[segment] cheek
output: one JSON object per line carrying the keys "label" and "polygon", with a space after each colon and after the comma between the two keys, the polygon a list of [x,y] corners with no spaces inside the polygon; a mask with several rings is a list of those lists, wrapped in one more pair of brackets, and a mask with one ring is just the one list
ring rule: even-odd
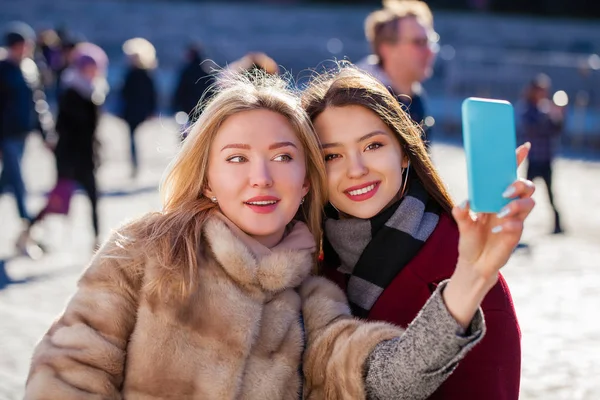
{"label": "cheek", "polygon": [[285,167],[277,167],[272,169],[271,172],[273,179],[281,184],[285,185],[286,189],[292,191],[301,191],[305,181],[306,175],[306,169],[304,164],[299,163],[292,165],[288,165]]}
{"label": "cheek", "polygon": [[219,192],[222,195],[236,191],[237,188],[245,182],[246,178],[246,172],[240,166],[220,165],[218,167],[209,169],[208,178],[208,183],[213,192],[218,196]]}
{"label": "cheek", "polygon": [[387,180],[395,181],[401,178],[401,155],[396,151],[388,151],[377,154],[373,152],[368,158],[367,166],[370,170],[375,171],[385,176]]}
{"label": "cheek", "polygon": [[344,175],[344,168],[341,160],[333,163],[327,163],[326,166],[327,186],[331,193],[333,193],[336,191],[334,189],[340,184],[343,179]]}

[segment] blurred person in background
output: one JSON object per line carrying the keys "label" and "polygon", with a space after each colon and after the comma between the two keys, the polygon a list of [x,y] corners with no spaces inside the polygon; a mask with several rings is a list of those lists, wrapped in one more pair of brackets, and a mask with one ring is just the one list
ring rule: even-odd
{"label": "blurred person in background", "polygon": [[265,72],[270,75],[275,75],[279,74],[279,67],[273,59],[263,52],[249,52],[241,58],[228,65],[227,69],[238,72],[241,71],[247,71],[260,70]]}
{"label": "blurred person in background", "polygon": [[518,129],[519,140],[531,142],[531,149],[527,171],[527,179],[532,180],[536,178],[542,178],[546,186],[549,200],[554,213],[554,221],[553,234],[559,234],[563,232],[559,213],[556,206],[552,187],[553,165],[559,146],[560,138],[564,125],[564,107],[557,106],[549,97],[549,92],[551,85],[551,79],[545,74],[538,74],[527,86],[524,92],[523,101],[518,108]]}
{"label": "blurred person in background", "polygon": [[55,75],[55,71],[61,57],[60,39],[54,30],[49,29],[39,32],[35,55],[35,59],[43,78],[44,87],[48,90],[52,89],[56,82]]}
{"label": "blurred person in background", "polygon": [[55,77],[56,81],[55,85],[56,89],[56,100],[58,101],[60,97],[62,87],[61,80],[64,71],[71,66],[75,53],[75,48],[77,44],[86,42],[86,40],[82,34],[68,31],[64,26],[57,29],[56,32],[60,40],[60,46],[58,56],[58,60],[54,63],[53,67],[55,70]]}
{"label": "blurred person in background", "polygon": [[210,97],[209,89],[214,82],[214,77],[213,73],[216,66],[212,61],[205,59],[202,46],[198,43],[193,43],[188,46],[185,55],[185,63],[179,73],[177,84],[172,99],[172,110],[175,114],[183,112],[187,114],[187,119],[182,119],[178,117],[178,122],[185,126],[192,125],[199,116],[200,111],[197,107],[197,105],[204,95]]}
{"label": "blurred person in background", "polygon": [[[35,46],[35,34],[32,28],[26,24],[21,22],[10,23],[4,37],[7,50],[5,59],[0,61],[0,151],[2,159],[2,171],[0,177],[0,194],[8,190],[14,194],[20,218],[24,221],[28,221],[29,216],[26,206],[26,189],[23,179],[21,168],[21,164],[25,149],[26,137],[33,130],[38,128],[45,137],[47,125],[42,123],[40,112],[46,116],[49,111],[42,88],[40,73],[32,58]],[[17,248],[22,248],[21,243],[17,243]]]}
{"label": "blurred person in background", "polygon": [[57,171],[57,183],[48,196],[47,204],[29,223],[19,239],[19,243],[29,249],[40,247],[31,239],[30,232],[31,228],[49,214],[68,214],[72,194],[80,186],[86,193],[90,201],[91,209],[91,218],[96,246],[99,235],[99,226],[97,208],[98,196],[95,175],[98,162],[96,130],[98,126],[101,108],[108,91],[108,85],[105,79],[108,59],[104,51],[95,44],[83,42],[77,45],[74,49],[72,65],[64,71],[61,83],[62,87],[58,110],[56,128],[58,139],[55,145],[55,155]]}
{"label": "blurred person in background", "polygon": [[121,103],[121,116],[126,122],[129,128],[130,140],[130,149],[132,168],[131,176],[135,179],[139,170],[138,154],[135,141],[135,134],[138,127],[145,121],[156,114],[158,110],[157,90],[152,72],[157,66],[156,52],[154,46],[144,38],[134,38],[126,41],[123,45],[123,52],[127,56],[129,64],[120,93]]}
{"label": "blurred person in background", "polygon": [[431,10],[425,2],[416,0],[388,0],[383,3],[384,7],[369,14],[365,21],[365,33],[374,54],[357,63],[358,67],[368,72],[382,82],[405,108],[413,120],[423,128],[423,139],[428,147],[431,139],[431,127],[426,124],[427,111],[424,98],[425,94],[421,83],[431,76],[437,43],[437,36],[433,28],[433,16]]}
{"label": "blurred person in background", "polygon": [[[224,68],[217,72],[211,82],[214,83],[219,80],[218,77],[221,74],[227,74],[233,72],[237,73],[246,72],[250,72],[250,73],[259,71],[267,73],[269,75],[279,75],[279,68],[276,62],[266,54],[262,52],[251,52],[246,54],[241,58],[229,64]],[[182,139],[185,139],[189,133],[190,124],[188,124],[183,130]],[[193,111],[196,118],[197,118],[203,110],[201,108],[197,108]],[[206,95],[211,96],[212,89],[218,89],[209,87],[209,91]],[[195,101],[197,103],[200,98],[199,96]]]}

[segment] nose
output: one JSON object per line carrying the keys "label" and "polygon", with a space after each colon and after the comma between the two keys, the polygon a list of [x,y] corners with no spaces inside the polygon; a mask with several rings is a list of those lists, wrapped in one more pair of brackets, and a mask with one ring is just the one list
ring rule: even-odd
{"label": "nose", "polygon": [[263,187],[271,187],[273,184],[273,178],[269,168],[268,160],[260,160],[253,163],[250,174],[250,186],[259,188]]}
{"label": "nose", "polygon": [[347,173],[348,178],[355,179],[360,178],[368,173],[368,168],[367,168],[361,155],[357,154],[352,156],[348,157]]}

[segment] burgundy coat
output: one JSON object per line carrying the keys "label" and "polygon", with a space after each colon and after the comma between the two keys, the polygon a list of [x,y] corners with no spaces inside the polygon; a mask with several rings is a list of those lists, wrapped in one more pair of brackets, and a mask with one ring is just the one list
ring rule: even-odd
{"label": "burgundy coat", "polygon": [[[521,365],[520,331],[510,292],[504,279],[500,274],[498,282],[483,300],[482,307],[487,327],[486,336],[462,361],[450,377],[429,399],[436,400],[517,400],[519,396]],[[389,285],[373,306],[368,316],[369,320],[385,321],[405,327],[412,321],[440,282],[451,277],[457,263],[459,231],[455,223],[448,215],[442,215],[436,228],[420,251]],[[346,280],[335,266],[324,265],[324,274],[336,282],[345,290]]]}

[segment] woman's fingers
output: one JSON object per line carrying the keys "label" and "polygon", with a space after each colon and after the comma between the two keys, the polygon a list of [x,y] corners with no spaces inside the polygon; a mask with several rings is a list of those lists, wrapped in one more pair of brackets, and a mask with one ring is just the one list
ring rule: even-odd
{"label": "woman's fingers", "polygon": [[502,220],[498,221],[499,223],[492,228],[492,233],[496,234],[501,233],[517,234],[521,234],[524,228],[523,220],[519,219],[510,219],[508,220]]}
{"label": "woman's fingers", "polygon": [[524,179],[519,179],[512,183],[506,190],[503,194],[503,197],[508,198],[516,198],[531,197],[535,191],[536,188],[534,182]]}
{"label": "woman's fingers", "polygon": [[468,200],[464,200],[461,204],[454,207],[452,211],[452,214],[460,229],[465,227],[469,224],[473,222],[470,213],[470,205]]}
{"label": "woman's fingers", "polygon": [[535,206],[535,201],[531,198],[535,190],[535,185],[531,181],[523,179],[519,179],[509,186],[503,195],[504,197],[513,199],[499,212],[496,215],[488,213],[478,213],[474,219],[471,215],[469,202],[465,201],[458,206],[455,206],[452,212],[460,230],[463,230],[474,225],[482,227],[489,226],[495,234],[501,230],[500,226],[504,221],[514,219],[522,221],[529,215]]}
{"label": "woman's fingers", "polygon": [[501,210],[496,216],[498,219],[517,218],[525,219],[530,213],[533,209],[535,205],[535,200],[529,196],[525,198],[520,198],[512,201]]}
{"label": "woman's fingers", "polygon": [[488,223],[493,214],[487,213],[478,213],[476,217],[476,220],[478,224],[484,225]]}
{"label": "woman's fingers", "polygon": [[527,157],[529,153],[531,146],[531,142],[527,142],[517,148],[516,151],[517,162],[517,166],[520,166]]}

